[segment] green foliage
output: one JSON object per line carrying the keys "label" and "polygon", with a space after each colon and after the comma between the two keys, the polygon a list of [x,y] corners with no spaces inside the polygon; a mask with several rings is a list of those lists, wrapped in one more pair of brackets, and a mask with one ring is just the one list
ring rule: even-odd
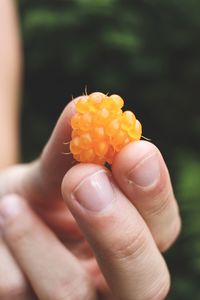
{"label": "green foliage", "polygon": [[199,108],[200,48],[199,38],[200,32],[200,20],[199,16],[200,4],[199,0],[161,0],[63,0],[57,1],[53,0],[29,1],[21,0],[19,4],[21,24],[24,44],[25,64],[25,76],[23,118],[22,127],[23,131],[24,159],[29,160],[38,155],[46,141],[60,113],[71,97],[83,93],[86,85],[89,92],[98,90],[103,92],[118,93],[126,99],[127,107],[133,108],[144,127],[144,135],[151,138],[158,146],[164,155],[169,167],[176,193],[180,203],[183,220],[183,232],[175,246],[167,255],[168,264],[173,275],[172,283],[172,291],[169,299],[188,299],[192,294],[194,299],[200,299],[200,291],[198,279],[200,274],[200,206],[199,202],[200,188],[199,182],[200,174],[200,163],[197,156],[199,152],[200,120]]}
{"label": "green foliage", "polygon": [[183,221],[183,227],[181,236],[175,246],[167,255],[167,259],[172,275],[173,282],[172,287],[172,298],[168,299],[188,299],[192,293],[194,299],[198,300],[200,297],[199,281],[200,275],[200,240],[199,236],[200,226],[200,204],[199,200],[200,190],[199,184],[200,172],[200,161],[198,156],[193,152],[182,151],[176,158],[177,160],[178,175],[176,187],[176,193],[178,196],[181,214]]}

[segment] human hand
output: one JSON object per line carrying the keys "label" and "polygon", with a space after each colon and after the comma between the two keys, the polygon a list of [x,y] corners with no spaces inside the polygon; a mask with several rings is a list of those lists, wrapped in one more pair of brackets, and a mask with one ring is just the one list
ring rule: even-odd
{"label": "human hand", "polygon": [[[80,164],[71,168],[72,162],[71,158],[62,156],[63,148],[63,142],[70,138],[70,129],[69,120],[74,111],[73,102],[65,110],[60,118],[51,138],[44,150],[40,159],[29,165],[15,167],[1,173],[0,178],[0,195],[2,199],[0,206],[1,225],[3,237],[0,244],[0,255],[1,259],[0,270],[0,299],[34,299],[35,295],[40,299],[97,299],[97,291],[100,299],[165,299],[169,286],[169,276],[166,265],[160,253],[168,248],[176,238],[180,229],[180,220],[169,177],[165,164],[157,148],[150,143],[139,141],[126,146],[117,156],[112,169],[112,173],[100,166],[88,164]],[[63,196],[70,210],[65,209],[60,190],[62,179],[67,170],[62,186]],[[27,201],[13,195],[4,196],[11,193],[18,193]],[[71,210],[76,220],[70,215]],[[115,296],[109,295],[111,290]],[[92,203],[91,212],[88,208]],[[78,223],[83,233],[79,231]],[[84,237],[89,241],[88,245]]]}

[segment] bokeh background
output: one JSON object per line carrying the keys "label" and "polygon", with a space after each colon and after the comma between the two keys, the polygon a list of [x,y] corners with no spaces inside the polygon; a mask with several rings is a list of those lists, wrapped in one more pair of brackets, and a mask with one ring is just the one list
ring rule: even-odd
{"label": "bokeh background", "polygon": [[39,155],[51,132],[59,115],[71,98],[82,94],[87,86],[88,93],[96,91],[120,94],[126,100],[126,109],[133,109],[143,125],[143,134],[150,139],[161,149],[170,171],[176,195],[179,202],[183,221],[183,228],[181,236],[174,246],[165,256],[172,275],[172,288],[168,300],[200,299],[200,160],[199,156],[200,120],[200,4],[200,0],[161,0],[51,0],[30,1],[19,0],[19,9],[24,51],[24,80],[22,122],[22,139],[23,161],[29,161]]}

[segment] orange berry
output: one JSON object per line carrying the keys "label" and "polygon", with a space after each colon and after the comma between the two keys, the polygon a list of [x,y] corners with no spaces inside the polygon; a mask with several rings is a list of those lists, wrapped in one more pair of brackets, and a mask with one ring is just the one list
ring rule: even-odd
{"label": "orange berry", "polygon": [[112,164],[116,155],[124,146],[132,141],[141,139],[142,127],[140,122],[136,118],[134,114],[130,111],[123,112],[122,109],[124,102],[120,96],[116,95],[108,96],[98,92],[90,94],[89,96],[83,96],[77,101],[76,105],[77,113],[71,118],[72,134],[72,139],[70,143],[70,150],[73,155],[74,159],[80,162],[89,163],[104,164],[105,162]]}

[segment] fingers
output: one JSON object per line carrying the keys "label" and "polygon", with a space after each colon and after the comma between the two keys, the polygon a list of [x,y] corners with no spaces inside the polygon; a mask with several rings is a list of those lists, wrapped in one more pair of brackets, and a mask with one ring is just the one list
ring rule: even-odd
{"label": "fingers", "polygon": [[7,171],[0,173],[0,197],[8,193],[18,193],[31,201],[37,199],[43,201],[48,197],[48,200],[57,198],[61,196],[60,189],[61,180],[66,172],[71,167],[74,162],[71,155],[64,155],[63,152],[69,152],[69,145],[64,145],[64,142],[67,142],[71,140],[71,131],[70,120],[75,111],[75,107],[74,102],[78,101],[78,98],[68,104],[61,115],[49,140],[41,155],[40,159],[30,164],[8,168]]}
{"label": "fingers", "polygon": [[66,107],[60,117],[48,142],[42,153],[40,161],[40,170],[42,174],[43,180],[47,182],[52,186],[56,186],[57,189],[64,175],[69,168],[71,168],[73,162],[72,155],[64,155],[63,152],[69,152],[69,144],[63,144],[68,143],[71,139],[71,128],[70,121],[72,116],[75,112],[75,102],[79,99],[77,98],[70,102]]}
{"label": "fingers", "polygon": [[119,186],[125,194],[132,202],[141,214],[150,229],[153,236],[160,250],[163,251],[167,249],[173,242],[179,233],[181,224],[177,204],[173,192],[168,171],[164,161],[158,149],[152,143],[142,141],[132,143],[127,146],[119,153],[114,162],[112,169],[114,177]]}
{"label": "fingers", "polygon": [[30,288],[24,275],[21,271],[10,251],[6,245],[5,244],[2,238],[0,236],[0,299],[3,300],[15,299],[16,300],[30,300],[35,299],[35,297],[30,295],[32,294],[31,293]]}
{"label": "fingers", "polygon": [[67,204],[80,226],[93,249],[103,273],[116,298],[114,299],[124,299],[145,300],[149,299],[160,300],[165,298],[169,288],[169,274],[165,263],[155,244],[153,239],[145,223],[137,211],[127,198],[118,190],[107,170],[101,167],[90,164],[79,164],[68,171],[62,183],[62,190],[63,196]]}
{"label": "fingers", "polygon": [[39,299],[60,300],[70,299],[68,300],[82,299],[95,300],[95,294],[91,283],[87,275],[75,257],[59,242],[55,236],[34,214],[27,205],[24,200],[15,195],[10,195],[5,197],[0,203],[1,229],[4,238],[18,263],[28,278],[33,288]]}

